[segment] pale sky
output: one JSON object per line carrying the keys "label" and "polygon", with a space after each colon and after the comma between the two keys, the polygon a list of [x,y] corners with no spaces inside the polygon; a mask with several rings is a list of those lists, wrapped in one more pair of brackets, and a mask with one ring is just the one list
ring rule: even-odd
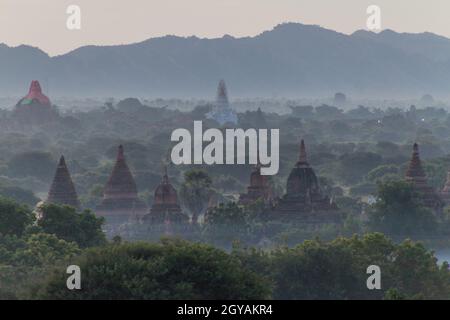
{"label": "pale sky", "polygon": [[[369,5],[378,5],[381,9],[382,29],[392,29],[399,32],[433,32],[450,38],[450,0],[287,0],[0,0],[0,42],[12,46],[23,44],[39,47],[51,55],[62,54],[81,46],[91,44],[101,45],[130,43],[168,34],[187,36],[195,35],[201,37],[213,38],[229,34],[236,37],[256,35],[283,22],[299,22],[307,24],[315,24],[345,33],[366,28],[367,15],[366,10]],[[68,16],[66,12],[68,5],[78,5],[81,10],[81,30],[68,30],[66,26]]]}

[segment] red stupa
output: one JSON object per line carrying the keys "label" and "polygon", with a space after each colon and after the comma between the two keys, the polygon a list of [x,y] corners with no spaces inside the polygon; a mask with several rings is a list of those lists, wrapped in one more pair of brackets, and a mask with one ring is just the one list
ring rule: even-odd
{"label": "red stupa", "polygon": [[32,80],[29,91],[27,95],[18,101],[14,109],[13,117],[18,121],[23,124],[31,125],[40,124],[44,124],[54,120],[58,118],[58,114],[56,110],[52,107],[51,103],[48,97],[43,94],[40,84],[37,80]]}
{"label": "red stupa", "polygon": [[18,102],[18,105],[26,105],[34,103],[38,103],[42,105],[45,105],[50,106],[51,104],[49,98],[42,93],[42,90],[40,84],[37,80],[33,80],[31,83],[28,94],[24,97]]}

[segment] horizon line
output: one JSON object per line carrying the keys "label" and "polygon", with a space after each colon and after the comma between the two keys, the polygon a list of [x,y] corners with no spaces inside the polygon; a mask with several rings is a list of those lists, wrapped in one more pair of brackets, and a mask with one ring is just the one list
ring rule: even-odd
{"label": "horizon line", "polygon": [[361,31],[370,32],[376,34],[380,34],[384,32],[389,31],[399,34],[414,35],[429,34],[450,40],[450,38],[437,33],[428,31],[416,32],[400,32],[389,28],[383,29],[377,32],[368,30],[363,28],[354,30],[350,33],[339,31],[316,24],[306,24],[299,22],[287,21],[289,22],[282,22],[277,24],[271,28],[265,29],[254,35],[236,36],[226,33],[221,36],[213,37],[201,37],[194,35],[185,36],[174,34],[168,34],[146,38],[139,41],[124,43],[97,44],[89,43],[77,47],[63,53],[58,53],[53,55],[38,46],[23,43],[16,45],[10,45],[4,42],[0,42],[0,46],[5,46],[12,49],[23,47],[27,47],[36,49],[46,54],[49,58],[53,58],[66,55],[82,48],[91,47],[107,47],[126,46],[139,44],[156,39],[160,39],[168,37],[174,37],[183,39],[196,38],[202,40],[215,40],[222,39],[226,37],[230,37],[236,39],[255,38],[266,32],[271,32],[280,26],[289,24],[298,25],[309,27],[317,27],[321,29],[338,33],[347,36],[351,36],[355,33]]}

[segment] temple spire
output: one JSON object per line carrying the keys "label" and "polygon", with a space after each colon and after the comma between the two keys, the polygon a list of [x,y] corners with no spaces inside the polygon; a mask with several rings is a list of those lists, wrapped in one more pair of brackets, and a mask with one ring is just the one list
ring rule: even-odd
{"label": "temple spire", "polygon": [[305,144],[303,139],[302,139],[300,144],[300,148],[298,162],[297,164],[308,164],[307,160],[307,156]]}
{"label": "temple spire", "polygon": [[111,225],[119,225],[122,223],[141,217],[147,213],[147,205],[139,198],[136,183],[130,170],[127,164],[123,146],[119,145],[117,149],[117,155],[115,164],[103,191],[103,199],[100,205],[97,206],[96,211],[97,214],[106,218],[107,223]]}
{"label": "temple spire", "polygon": [[226,85],[224,79],[220,80],[217,91],[217,95],[216,102],[218,106],[218,107],[225,108],[229,108],[229,103],[227,90]]}
{"label": "temple spire", "polygon": [[424,205],[439,214],[442,211],[443,203],[439,196],[435,192],[432,187],[428,186],[427,177],[421,163],[418,144],[414,142],[412,156],[407,170],[405,176],[405,180],[413,185],[415,189],[418,193]]}
{"label": "temple spire", "polygon": [[169,184],[169,180],[167,170],[167,165],[164,165],[164,173],[162,181],[163,184]]}
{"label": "temple spire", "polygon": [[49,203],[69,205],[74,207],[78,209],[80,205],[76,191],[72,180],[66,164],[64,156],[61,156],[56,170],[55,175],[48,194],[47,201],[45,201]]}
{"label": "temple spire", "polygon": [[60,167],[66,167],[65,159],[63,155],[61,155],[58,165],[58,169]]}
{"label": "temple spire", "polygon": [[124,149],[122,145],[119,145],[115,164],[113,168],[112,172],[106,185],[104,191],[104,198],[130,198],[137,199],[137,189],[135,181],[127,164],[124,154]]}
{"label": "temple spire", "polygon": [[426,176],[421,164],[420,154],[419,151],[419,147],[417,143],[414,143],[412,156],[410,161],[409,166],[406,172],[406,178],[408,179],[421,178],[425,178]]}
{"label": "temple spire", "polygon": [[118,150],[117,157],[117,161],[124,161],[125,159],[124,154],[124,150],[122,145],[119,145]]}

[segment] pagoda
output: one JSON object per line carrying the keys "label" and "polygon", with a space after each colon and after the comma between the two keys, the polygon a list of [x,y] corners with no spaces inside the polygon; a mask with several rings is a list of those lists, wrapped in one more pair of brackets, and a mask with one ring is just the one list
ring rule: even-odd
{"label": "pagoda", "polygon": [[327,196],[322,193],[315,172],[308,162],[304,140],[301,140],[299,156],[298,160],[295,166],[291,171],[287,181],[287,186],[286,193],[273,208],[271,216],[275,219],[285,220],[290,222],[297,221],[309,223],[338,222],[340,219],[339,211],[335,203]]}
{"label": "pagoda", "polygon": [[67,167],[65,161],[64,156],[61,156],[59,163],[57,167],[56,172],[47,197],[46,203],[51,203],[61,205],[68,205],[80,210],[80,205],[74,185]]}
{"label": "pagoda", "polygon": [[442,211],[443,203],[438,194],[428,184],[427,177],[423,169],[421,162],[419,151],[419,147],[417,143],[414,143],[412,156],[407,170],[405,176],[405,180],[413,185],[415,190],[417,191],[424,206],[432,209],[435,213],[439,213]]}
{"label": "pagoda", "polygon": [[103,195],[103,199],[100,205],[97,206],[96,211],[97,215],[105,217],[107,224],[121,224],[134,219],[138,219],[144,215],[147,211],[147,206],[138,196],[137,186],[125,159],[123,146],[121,144],[118,148],[117,158],[111,174],[104,188]]}
{"label": "pagoda", "polygon": [[265,204],[269,204],[273,201],[273,197],[271,188],[269,184],[268,176],[261,175],[261,165],[257,164],[254,168],[250,175],[250,184],[247,188],[247,192],[240,194],[239,200],[239,204],[246,205],[256,202],[258,200],[262,200]]}
{"label": "pagoda", "polygon": [[13,114],[13,118],[22,124],[28,125],[43,124],[50,122],[57,119],[59,115],[56,110],[52,107],[51,103],[48,97],[43,94],[40,84],[37,80],[33,80],[31,83],[28,94],[24,97],[19,100],[14,109]]}
{"label": "pagoda", "polygon": [[214,120],[220,124],[221,126],[227,124],[231,124],[235,125],[238,121],[237,114],[231,108],[229,102],[227,90],[226,85],[224,80],[221,80],[218,85],[216,101],[211,112],[207,113],[206,116],[208,118]]}
{"label": "pagoda", "polygon": [[189,216],[183,213],[179,204],[178,199],[177,192],[170,182],[167,172],[167,167],[165,170],[161,183],[157,187],[154,194],[154,198],[152,206],[150,212],[144,217],[144,221],[149,222],[153,224],[160,224],[189,223]]}

